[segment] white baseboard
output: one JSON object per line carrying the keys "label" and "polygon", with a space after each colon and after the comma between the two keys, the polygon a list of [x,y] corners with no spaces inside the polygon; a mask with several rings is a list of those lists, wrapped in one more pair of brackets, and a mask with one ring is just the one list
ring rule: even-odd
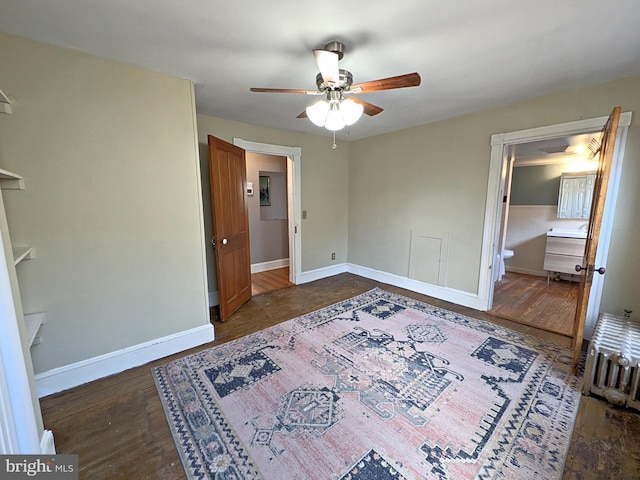
{"label": "white baseboard", "polygon": [[347,264],[343,263],[338,265],[320,268],[319,269],[303,272],[296,277],[297,284],[302,284],[307,283],[324,278],[347,272]]}
{"label": "white baseboard", "polygon": [[[298,275],[296,279],[296,284],[303,284],[347,272],[402,288],[467,307],[483,311],[487,311],[487,304],[486,300],[481,299],[478,295],[454,289],[430,284],[416,280],[377,270],[353,264],[343,263],[342,264],[334,265],[304,272]],[[210,305],[217,305],[217,292],[210,294],[210,302],[215,294],[216,303],[210,303]]]}
{"label": "white baseboard", "polygon": [[209,307],[219,305],[219,295],[217,291],[215,292],[209,292],[208,297],[209,295]]}
{"label": "white baseboard", "polygon": [[347,264],[347,272],[392,285],[443,300],[478,310],[485,311],[487,308],[486,300],[482,300],[478,295],[454,289],[430,284],[416,280],[377,270],[353,264]]}
{"label": "white baseboard", "polygon": [[535,270],[516,267],[505,267],[506,271],[511,272],[530,275],[546,277],[547,275],[547,271],[539,270]]}
{"label": "white baseboard", "polygon": [[52,430],[44,430],[40,443],[40,450],[41,454],[46,455],[56,455],[55,444]]}
{"label": "white baseboard", "polygon": [[[514,267],[510,267],[505,270],[509,272],[531,275],[543,277],[547,278],[549,272],[542,270],[543,271],[525,269]],[[563,280],[575,282],[579,282],[579,273],[574,274],[560,273],[560,278]],[[555,273],[551,272],[551,278],[555,278]]]}
{"label": "white baseboard", "polygon": [[214,332],[213,325],[209,324],[136,345],[51,370],[35,375],[36,386],[39,398],[87,383],[91,381],[124,371],[131,368],[195,347],[214,340]]}
{"label": "white baseboard", "polygon": [[261,263],[251,264],[251,274],[267,271],[285,267],[289,266],[289,258],[285,258],[283,259],[275,260]]}

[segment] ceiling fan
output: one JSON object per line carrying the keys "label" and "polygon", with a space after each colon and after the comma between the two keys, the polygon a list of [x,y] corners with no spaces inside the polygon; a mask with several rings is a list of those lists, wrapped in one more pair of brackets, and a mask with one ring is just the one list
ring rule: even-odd
{"label": "ceiling fan", "polygon": [[313,53],[320,72],[316,77],[316,90],[265,88],[249,88],[253,92],[280,93],[288,93],[314,95],[325,95],[326,99],[321,100],[308,107],[296,117],[303,118],[307,117],[315,124],[333,131],[340,130],[346,125],[351,125],[359,119],[362,113],[373,116],[383,112],[382,108],[351,95],[416,86],[420,86],[421,80],[419,73],[413,73],[370,81],[354,85],[352,73],[339,67],[339,60],[343,58],[345,48],[343,42],[333,41],[326,44],[324,49],[314,49]]}

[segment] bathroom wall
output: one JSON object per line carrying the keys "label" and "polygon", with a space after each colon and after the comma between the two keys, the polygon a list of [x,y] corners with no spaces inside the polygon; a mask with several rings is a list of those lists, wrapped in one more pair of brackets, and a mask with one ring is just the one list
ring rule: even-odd
{"label": "bathroom wall", "polygon": [[505,261],[506,270],[515,272],[542,276],[546,276],[547,272],[543,268],[546,243],[546,232],[553,228],[568,228],[575,229],[586,225],[586,220],[557,219],[557,206],[542,206],[510,206],[509,215],[509,220],[506,239],[506,248],[514,251],[514,257]]}
{"label": "bathroom wall", "polygon": [[577,229],[582,227],[586,228],[587,221],[583,219],[557,219],[557,205],[561,173],[570,170],[570,161],[556,164],[515,167],[513,170],[509,211],[505,248],[514,251],[514,257],[505,261],[506,270],[515,272],[542,276],[546,276],[547,272],[543,268],[546,243],[546,232],[553,228],[568,228]]}

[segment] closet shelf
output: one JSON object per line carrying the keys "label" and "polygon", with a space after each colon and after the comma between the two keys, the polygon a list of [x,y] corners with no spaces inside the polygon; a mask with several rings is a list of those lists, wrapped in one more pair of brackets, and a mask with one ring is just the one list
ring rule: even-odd
{"label": "closet shelf", "polygon": [[7,96],[0,90],[0,113],[11,114],[12,112],[11,103]]}
{"label": "closet shelf", "polygon": [[18,174],[2,169],[0,169],[0,188],[5,189],[23,190],[25,187],[24,181],[22,176]]}
{"label": "closet shelf", "polygon": [[28,343],[29,347],[36,344],[40,343],[40,339],[38,336],[38,332],[42,324],[46,323],[46,313],[34,313],[30,314],[24,315],[26,329],[27,333]]}
{"label": "closet shelf", "polygon": [[22,260],[35,258],[35,252],[32,246],[21,246],[19,247],[14,247],[12,248],[14,260],[14,265],[16,265],[22,261]]}

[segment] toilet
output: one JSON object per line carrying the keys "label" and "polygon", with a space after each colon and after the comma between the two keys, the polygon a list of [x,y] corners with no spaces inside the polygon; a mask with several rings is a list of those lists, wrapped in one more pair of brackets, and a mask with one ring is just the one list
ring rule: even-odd
{"label": "toilet", "polygon": [[498,281],[500,281],[506,272],[505,261],[507,259],[513,258],[514,256],[514,251],[512,250],[504,249],[502,253],[503,254],[498,256],[501,257],[499,261],[499,274],[497,280]]}

